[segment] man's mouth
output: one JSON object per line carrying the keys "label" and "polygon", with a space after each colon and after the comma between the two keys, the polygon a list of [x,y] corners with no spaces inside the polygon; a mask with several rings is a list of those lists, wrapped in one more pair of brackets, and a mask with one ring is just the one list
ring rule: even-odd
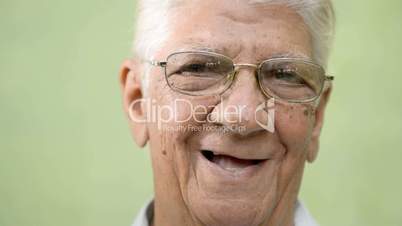
{"label": "man's mouth", "polygon": [[258,165],[259,165],[266,160],[264,159],[240,159],[232,156],[226,155],[217,154],[210,150],[201,150],[202,155],[209,161],[217,165],[223,169],[232,172],[237,172],[246,168]]}

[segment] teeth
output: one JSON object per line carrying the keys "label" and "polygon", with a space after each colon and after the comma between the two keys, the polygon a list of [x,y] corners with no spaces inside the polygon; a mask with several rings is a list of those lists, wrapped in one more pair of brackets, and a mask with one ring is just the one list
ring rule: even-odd
{"label": "teeth", "polygon": [[250,160],[245,160],[237,159],[232,157],[219,155],[215,155],[213,159],[213,162],[218,165],[222,168],[229,171],[234,172],[241,170],[251,165],[253,165],[253,162]]}

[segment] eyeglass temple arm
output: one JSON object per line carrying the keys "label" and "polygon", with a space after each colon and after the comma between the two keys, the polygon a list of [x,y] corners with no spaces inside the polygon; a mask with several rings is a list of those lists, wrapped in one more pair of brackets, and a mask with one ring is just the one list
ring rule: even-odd
{"label": "eyeglass temple arm", "polygon": [[167,62],[163,61],[149,60],[145,61],[147,62],[154,66],[165,67],[166,67]]}

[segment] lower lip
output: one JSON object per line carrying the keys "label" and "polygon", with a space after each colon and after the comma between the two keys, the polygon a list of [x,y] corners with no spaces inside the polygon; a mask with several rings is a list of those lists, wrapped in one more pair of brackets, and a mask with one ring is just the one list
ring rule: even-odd
{"label": "lower lip", "polygon": [[206,169],[208,171],[212,172],[212,175],[216,175],[216,176],[230,180],[246,180],[251,178],[260,172],[269,161],[270,160],[265,160],[260,162],[257,164],[248,166],[233,172],[225,169],[214,163],[205,158],[201,152],[198,152],[197,155],[198,162],[199,162],[201,167]]}

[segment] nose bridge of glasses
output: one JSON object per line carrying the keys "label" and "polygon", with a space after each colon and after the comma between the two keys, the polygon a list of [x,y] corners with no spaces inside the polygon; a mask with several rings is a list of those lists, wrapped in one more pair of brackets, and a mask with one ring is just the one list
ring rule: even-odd
{"label": "nose bridge of glasses", "polygon": [[238,69],[242,67],[251,68],[258,69],[259,66],[255,64],[245,63],[236,63],[238,64],[234,64],[234,66],[237,70]]}

